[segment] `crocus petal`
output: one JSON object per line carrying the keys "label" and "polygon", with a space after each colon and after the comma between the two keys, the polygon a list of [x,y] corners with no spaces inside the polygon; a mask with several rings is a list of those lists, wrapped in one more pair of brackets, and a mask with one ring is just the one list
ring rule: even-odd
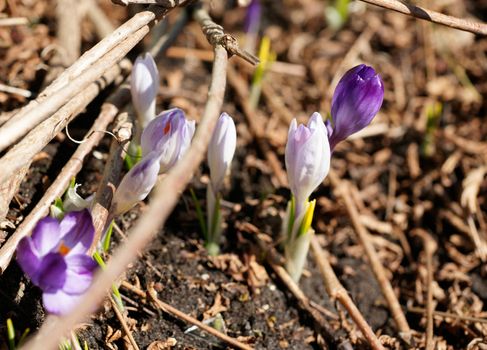
{"label": "crocus petal", "polygon": [[333,96],[332,103],[331,113],[334,123],[334,130],[330,138],[331,148],[333,149],[337,143],[343,140],[352,134],[357,132],[368,125],[379,110],[383,102],[384,90],[383,82],[380,77],[373,68],[362,64],[351,69],[344,75],[338,84]]}
{"label": "crocus petal", "polygon": [[49,217],[45,217],[38,222],[34,229],[31,237],[34,245],[40,257],[47,254],[56,248],[59,242],[61,235],[61,231],[59,222],[57,219]]}
{"label": "crocus petal", "polygon": [[300,214],[305,205],[307,199],[310,195],[324,179],[328,173],[330,165],[330,150],[327,133],[327,129],[319,113],[314,113],[308,122],[308,126],[300,125],[296,127],[296,123],[294,119],[290,126],[285,153],[285,160],[289,183],[292,192],[296,199],[296,216]]}
{"label": "crocus petal", "polygon": [[49,292],[54,291],[60,289],[64,285],[66,278],[66,272],[67,266],[63,256],[58,253],[50,253],[43,258],[39,267],[38,283],[36,284],[45,292]]}
{"label": "crocus petal", "polygon": [[159,162],[159,155],[154,151],[146,156],[124,176],[113,197],[113,212],[115,215],[119,215],[131,209],[136,203],[145,199],[155,184],[156,182],[160,167]]}
{"label": "crocus petal", "polygon": [[212,185],[212,188],[215,193],[219,191],[222,185],[224,178],[235,153],[236,145],[236,128],[233,120],[227,113],[222,113],[218,121],[212,136],[208,149],[208,162],[210,170],[210,177]]}
{"label": "crocus petal", "polygon": [[65,260],[67,267],[66,279],[64,284],[62,288],[66,293],[71,294],[79,294],[83,293],[87,290],[91,283],[93,279],[93,274],[98,266],[94,260],[90,256],[82,254],[77,255],[72,255],[66,256]]}
{"label": "crocus petal", "polygon": [[195,122],[186,120],[184,113],[181,109],[175,108],[162,113],[147,125],[142,134],[141,141],[142,154],[144,156],[153,151],[157,152],[159,156],[160,166],[160,173],[167,172],[185,153],[189,146],[195,130]]}
{"label": "crocus petal", "polygon": [[148,52],[136,58],[131,75],[131,92],[133,104],[138,118],[142,127],[145,127],[155,116],[155,105],[159,84],[159,77],[157,67],[152,57]]}
{"label": "crocus petal", "polygon": [[38,252],[31,238],[32,237],[24,237],[19,243],[17,247],[17,256],[16,254],[17,261],[22,269],[29,277],[34,284],[38,286],[39,280],[39,267],[41,263],[40,257]]}
{"label": "crocus petal", "polygon": [[69,313],[79,302],[83,294],[69,294],[61,289],[55,291],[43,293],[43,303],[45,308],[49,313],[57,315],[63,315]]}
{"label": "crocus petal", "polygon": [[71,212],[65,215],[64,219],[60,222],[61,232],[61,247],[59,247],[61,253],[66,254],[83,254],[87,252],[93,242],[95,229],[94,228],[90,212],[86,208],[83,211]]}

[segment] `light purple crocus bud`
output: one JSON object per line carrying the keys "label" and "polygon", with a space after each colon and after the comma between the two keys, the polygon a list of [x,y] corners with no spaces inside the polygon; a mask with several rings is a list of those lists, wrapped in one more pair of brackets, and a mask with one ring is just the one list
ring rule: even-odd
{"label": "light purple crocus bud", "polygon": [[342,77],[335,90],[332,100],[331,114],[333,119],[334,126],[333,133],[329,135],[331,149],[333,150],[336,144],[369,125],[372,120],[379,110],[383,102],[384,88],[382,80],[372,67],[361,64],[351,69]]}
{"label": "light purple crocus bud", "polygon": [[116,216],[124,213],[131,209],[136,203],[145,199],[155,185],[159,171],[159,156],[156,152],[152,152],[143,157],[141,161],[134,166],[122,179],[114,195],[112,203],[112,213]]}
{"label": "light purple crocus bud", "polygon": [[327,129],[320,114],[315,112],[309,119],[307,126],[302,124],[298,126],[296,119],[293,119],[289,129],[288,138],[285,151],[285,160],[289,184],[292,193],[296,199],[296,208],[295,217],[299,216],[305,208],[308,198],[324,179],[329,172],[330,164],[330,148],[327,133]]}
{"label": "light purple crocus bud", "polygon": [[66,314],[76,305],[83,294],[91,284],[94,272],[97,266],[93,259],[87,253],[94,238],[94,228],[90,212],[86,209],[81,211],[67,213],[62,221],[49,217],[40,220],[33,231],[32,236],[23,238],[17,248],[17,260],[22,269],[29,277],[33,283],[43,290],[43,302],[47,311],[54,314]]}
{"label": "light purple crocus bud", "polygon": [[159,76],[157,67],[150,53],[145,53],[145,54],[138,56],[133,66],[131,77],[131,90],[132,100],[141,128],[143,128],[155,117],[156,97],[159,86]]}
{"label": "light purple crocus bud", "polygon": [[261,0],[252,0],[248,6],[245,18],[244,28],[245,32],[250,33],[254,33],[258,32],[259,25],[261,16],[262,8],[260,1]]}
{"label": "light purple crocus bud", "polygon": [[218,120],[211,139],[208,149],[208,163],[210,171],[210,178],[213,192],[216,193],[220,191],[224,179],[234,155],[236,147],[236,137],[237,137],[235,125],[233,119],[226,113],[222,113]]}
{"label": "light purple crocus bud", "polygon": [[170,110],[163,112],[157,117],[149,123],[142,133],[141,142],[142,152],[143,156],[153,151],[159,155],[160,167],[159,173],[165,173],[183,156],[189,147],[195,131],[195,120],[191,121],[187,120],[182,109],[175,108]]}

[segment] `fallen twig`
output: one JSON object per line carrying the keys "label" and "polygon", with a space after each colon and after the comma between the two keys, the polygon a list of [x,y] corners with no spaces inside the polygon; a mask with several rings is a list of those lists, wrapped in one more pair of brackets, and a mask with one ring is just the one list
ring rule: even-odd
{"label": "fallen twig", "polygon": [[155,20],[165,15],[170,10],[154,6],[137,14],[100,42],[91,49],[83,54],[74,64],[65,71],[34,100],[24,107],[0,128],[0,151],[11,145],[19,138],[43,120],[47,118],[66,102],[72,97],[85,88],[78,84],[85,84],[96,80],[107,68],[112,66],[118,61],[137,43],[144,37]]}
{"label": "fallen twig", "polygon": [[156,188],[150,205],[132,230],[126,243],[119,248],[107,265],[106,269],[98,273],[89,289],[72,312],[41,327],[36,337],[24,345],[23,349],[50,349],[56,347],[60,338],[88,315],[105,296],[112,283],[124,272],[128,264],[137,258],[138,254],[164,224],[168,216],[174,207],[182,191],[192,178],[193,172],[197,169],[203,158],[221,110],[225,90],[227,59],[226,49],[218,45],[215,49],[215,58],[208,100],[202,120],[198,127],[190,148],[183,158],[171,169],[167,175]]}
{"label": "fallen twig", "polygon": [[93,254],[105,230],[112,219],[110,216],[110,207],[115,190],[120,181],[120,176],[123,166],[125,152],[133,133],[133,123],[128,117],[128,113],[123,113],[118,116],[116,125],[113,132],[117,138],[112,141],[108,158],[105,165],[103,176],[96,193],[94,204],[92,210],[93,223],[95,228],[95,236],[90,251]]}
{"label": "fallen twig", "polygon": [[427,275],[426,282],[426,289],[427,293],[426,302],[426,308],[425,312],[426,318],[426,341],[425,350],[434,350],[433,331],[434,323],[433,318],[433,314],[435,306],[433,300],[433,256],[437,248],[437,244],[429,234],[425,230],[421,229],[416,229],[411,233],[420,236],[424,243],[424,250],[425,254]]}
{"label": "fallen twig", "polygon": [[148,286],[148,294],[151,299],[155,304],[156,306],[165,312],[196,326],[201,329],[218,338],[224,341],[228,344],[239,349],[246,350],[251,350],[253,348],[233,338],[228,336],[212,327],[207,325],[188,315],[166,303],[157,298],[157,293],[152,286]]}
{"label": "fallen twig", "polygon": [[331,299],[336,299],[343,305],[368,342],[372,349],[377,350],[383,350],[385,349],[369,325],[364,318],[359,310],[353,302],[345,288],[342,286],[334,272],[328,260],[327,254],[323,251],[315,235],[311,240],[311,247],[312,251],[325,283],[325,287]]}
{"label": "fallen twig", "polygon": [[122,327],[131,345],[134,350],[139,350],[139,348],[134,338],[133,337],[132,333],[127,324],[124,316],[119,309],[117,303],[116,303],[111,295],[109,295],[110,305],[111,303],[112,308]]}
{"label": "fallen twig", "polygon": [[367,230],[361,222],[359,214],[351,197],[348,185],[339,179],[337,175],[331,170],[328,177],[332,184],[337,190],[338,195],[344,200],[346,209],[354,227],[357,235],[364,249],[370,263],[373,272],[381,289],[383,295],[388,305],[401,337],[408,343],[411,336],[411,331],[401,306],[388,279],[370,238]]}
{"label": "fallen twig", "polygon": [[446,15],[417,6],[396,0],[360,0],[368,3],[388,9],[415,17],[435,23],[458,29],[476,34],[487,35],[487,26],[485,23],[477,22]]}
{"label": "fallen twig", "polygon": [[25,137],[16,145],[5,154],[0,160],[0,164],[2,171],[0,174],[0,183],[4,182],[21,167],[30,163],[35,154],[42,150],[43,147],[50,142],[55,135],[60,131],[95,98],[102,89],[111,83],[123,73],[127,73],[131,65],[130,61],[122,61],[121,65],[113,65],[99,80],[93,82],[60,109],[50,118],[37,126]]}

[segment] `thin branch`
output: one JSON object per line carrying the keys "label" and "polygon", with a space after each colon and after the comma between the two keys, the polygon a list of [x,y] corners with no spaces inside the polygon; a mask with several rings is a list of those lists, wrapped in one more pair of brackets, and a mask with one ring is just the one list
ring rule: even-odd
{"label": "thin branch", "polygon": [[26,344],[22,349],[50,349],[56,347],[60,338],[78,323],[86,318],[104,298],[111,285],[125,270],[128,265],[137,258],[138,254],[153,238],[158,231],[164,224],[167,218],[175,206],[180,195],[191,179],[194,172],[202,161],[222,107],[226,80],[227,54],[223,47],[217,46],[215,50],[215,57],[208,99],[204,114],[190,148],[183,158],[170,171],[160,184],[156,188],[150,204],[145,212],[130,233],[128,241],[118,249],[113,257],[109,262],[106,269],[98,273],[89,289],[71,313],[42,326],[36,337]]}
{"label": "thin branch", "polygon": [[421,237],[423,241],[425,254],[427,275],[426,278],[426,308],[425,312],[426,322],[426,341],[425,350],[434,350],[434,343],[433,339],[434,331],[434,326],[433,315],[435,306],[433,299],[433,256],[437,248],[437,244],[436,243],[429,233],[422,229],[417,228],[411,234]]}
{"label": "thin branch", "polygon": [[186,314],[172,306],[162,301],[157,297],[157,293],[151,285],[148,289],[148,294],[150,298],[155,304],[159,308],[165,312],[196,326],[201,329],[214,336],[224,341],[233,347],[244,350],[252,350],[253,348],[233,338],[226,335],[214,328],[205,324],[190,316]]}
{"label": "thin branch", "polygon": [[339,281],[332,268],[328,260],[328,254],[324,252],[317,240],[316,236],[313,236],[311,240],[311,246],[315,260],[319,268],[325,283],[325,287],[330,298],[338,300],[345,308],[370,345],[373,350],[383,350],[385,349],[354,303],[346,290]]}
{"label": "thin branch", "polygon": [[[72,82],[54,94],[48,97],[33,110],[28,113],[20,120],[14,117],[0,128],[0,151],[9,146],[34,127],[49,117],[65,104],[95,81],[118,62],[149,32],[149,26],[144,26],[129,37],[91,66],[81,75],[72,80]],[[2,182],[11,174],[3,173],[0,182]]]}
{"label": "thin branch", "polygon": [[[83,54],[74,64],[65,71],[34,100],[24,107],[0,128],[0,151],[8,147],[43,120],[47,118],[66,102],[71,97],[82,91],[83,87],[75,85],[82,83],[86,84],[98,78],[103,72],[103,65],[105,70],[112,66],[124,56],[135,44],[141,40],[153,24],[154,20],[163,16],[170,10],[155,6],[151,6],[146,11],[140,12],[130,19],[88,51]],[[88,80],[88,70],[91,75]],[[98,72],[94,72],[96,66]]]}
{"label": "thin branch", "polygon": [[487,35],[487,24],[480,22],[476,22],[443,14],[417,6],[396,0],[360,0],[370,4],[378,6],[398,12],[435,23],[440,24],[457,29],[470,32],[476,34]]}
{"label": "thin branch", "polygon": [[253,65],[259,64],[259,59],[254,55],[244,50],[240,49],[237,39],[230,35],[225,33],[222,26],[215,23],[211,18],[206,10],[201,5],[198,8],[194,10],[193,16],[196,21],[201,25],[203,33],[204,33],[208,41],[212,46],[219,45],[225,48],[230,56],[234,55],[238,56]]}
{"label": "thin branch", "polygon": [[120,310],[117,304],[111,295],[109,295],[110,305],[111,303],[112,308],[122,327],[125,333],[128,338],[133,350],[138,350],[140,349],[137,344],[135,340],[131,331],[128,326],[124,316]]}
{"label": "thin branch", "polygon": [[56,179],[47,190],[41,199],[8,240],[0,249],[0,275],[8,267],[19,241],[30,233],[40,219],[48,213],[50,204],[58,197],[62,195],[68,186],[71,179],[81,170],[84,159],[100,141],[105,136],[103,132],[113,120],[119,111],[129,100],[130,96],[128,90],[121,88],[102,106],[101,111],[87,135],[90,135],[77,149],[58,175]]}
{"label": "thin branch", "polygon": [[373,272],[381,289],[383,295],[388,305],[401,337],[408,343],[411,335],[411,331],[401,306],[387,277],[373,244],[368,231],[362,223],[356,207],[352,199],[349,187],[345,182],[341,181],[333,171],[330,171],[329,178],[332,184],[337,190],[338,195],[344,200],[346,209],[353,225],[360,242],[364,249],[367,256]]}
{"label": "thin branch", "polygon": [[0,159],[0,168],[2,171],[0,174],[0,183],[4,182],[14,173],[24,165],[28,164],[34,156],[46,145],[50,142],[55,135],[59,132],[93,100],[103,88],[112,82],[123,72],[127,73],[131,65],[129,61],[123,61],[122,66],[116,65],[112,66],[101,78],[89,85],[60,109],[50,118],[41,123]]}
{"label": "thin branch", "polygon": [[97,190],[94,204],[92,210],[93,223],[95,228],[95,236],[90,251],[91,255],[94,252],[106,228],[112,219],[110,216],[110,207],[115,190],[120,181],[120,175],[123,168],[125,148],[127,148],[133,133],[133,123],[128,117],[128,113],[121,113],[117,119],[117,124],[114,128],[114,133],[118,138],[113,140],[110,149],[109,156],[106,162],[102,179]]}

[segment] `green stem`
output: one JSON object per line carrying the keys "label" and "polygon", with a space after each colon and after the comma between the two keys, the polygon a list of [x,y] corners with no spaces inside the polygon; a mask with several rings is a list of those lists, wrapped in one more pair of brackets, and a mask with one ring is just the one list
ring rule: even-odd
{"label": "green stem", "polygon": [[194,191],[191,187],[190,189],[190,193],[194,203],[198,220],[200,225],[201,230],[203,234],[205,241],[209,240],[208,239],[208,233],[207,231],[206,224],[204,216],[199,200],[198,200]]}

